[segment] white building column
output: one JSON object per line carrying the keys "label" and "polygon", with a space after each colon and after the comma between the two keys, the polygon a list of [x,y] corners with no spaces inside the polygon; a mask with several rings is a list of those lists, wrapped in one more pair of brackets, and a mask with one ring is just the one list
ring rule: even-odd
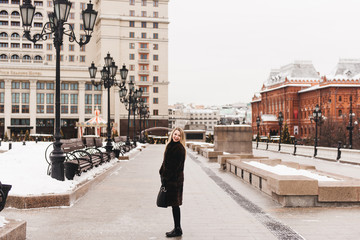
{"label": "white building column", "polygon": [[[30,115],[30,126],[33,126],[33,129],[30,129],[30,134],[35,134],[36,132],[36,118],[37,104],[36,99],[37,101],[36,90],[37,90],[36,88],[37,80],[35,79],[31,79],[30,82],[30,111],[29,109]],[[45,100],[46,102],[46,99]],[[46,112],[46,109],[45,110]]]}
{"label": "white building column", "polygon": [[11,124],[11,108],[12,104],[11,91],[11,79],[5,79],[5,93],[4,100],[5,98],[4,114],[5,118],[4,119],[4,135],[7,134],[8,138],[11,138],[10,130],[8,128]]}
{"label": "white building column", "polygon": [[84,80],[79,80],[79,89],[78,102],[78,106],[79,122],[84,122],[85,120],[85,85],[86,81]]}

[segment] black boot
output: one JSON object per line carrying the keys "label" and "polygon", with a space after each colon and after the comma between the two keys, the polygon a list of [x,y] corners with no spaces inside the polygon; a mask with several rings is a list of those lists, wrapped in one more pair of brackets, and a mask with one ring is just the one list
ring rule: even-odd
{"label": "black boot", "polygon": [[179,227],[174,228],[172,231],[169,232],[166,232],[166,237],[170,237],[168,238],[173,237],[182,236],[182,229]]}

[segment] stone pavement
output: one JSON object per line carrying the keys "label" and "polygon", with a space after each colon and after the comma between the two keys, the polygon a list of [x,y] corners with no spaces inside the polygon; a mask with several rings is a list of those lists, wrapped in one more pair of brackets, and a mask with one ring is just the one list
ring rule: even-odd
{"label": "stone pavement", "polygon": [[[204,158],[189,150],[185,165],[184,199],[181,208],[181,219],[184,235],[180,239],[202,240],[215,239],[223,240],[242,239],[358,239],[360,234],[360,207],[318,208],[284,208],[273,201],[270,197],[246,184],[233,175],[219,170],[218,163],[210,163]],[[165,239],[165,232],[171,230],[173,226],[171,208],[164,209],[156,207],[155,202],[160,183],[158,172],[160,166],[165,145],[150,145],[129,161],[118,163],[118,170],[90,190],[87,194],[71,207],[63,208],[32,209],[28,210],[6,209],[0,214],[11,219],[21,219],[27,221],[27,240],[60,239],[94,240],[101,239],[124,239],[128,240]],[[360,175],[360,167],[322,161],[318,164],[325,168],[330,163],[330,168],[340,171],[351,171],[351,175]],[[290,159],[290,155],[254,150],[255,155],[266,155]],[[315,160],[298,158],[297,161],[313,161]]]}

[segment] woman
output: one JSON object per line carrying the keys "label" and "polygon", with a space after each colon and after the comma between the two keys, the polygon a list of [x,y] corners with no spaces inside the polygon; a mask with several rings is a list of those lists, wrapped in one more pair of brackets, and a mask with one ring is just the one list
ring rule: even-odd
{"label": "woman", "polygon": [[164,159],[159,172],[160,173],[162,186],[164,186],[167,191],[167,205],[172,207],[173,218],[174,222],[174,228],[171,232],[166,232],[166,237],[174,237],[182,235],[182,231],[180,223],[180,205],[182,205],[183,184],[184,180],[184,163],[186,154],[185,147],[185,136],[184,131],[180,128],[175,128],[171,133],[167,142],[164,155]]}

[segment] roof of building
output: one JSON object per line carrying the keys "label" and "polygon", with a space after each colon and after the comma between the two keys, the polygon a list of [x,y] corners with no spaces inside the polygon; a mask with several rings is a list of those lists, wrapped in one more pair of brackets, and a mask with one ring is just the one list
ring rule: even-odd
{"label": "roof of building", "polygon": [[272,69],[267,80],[264,83],[264,87],[268,87],[282,83],[283,83],[287,80],[291,81],[292,80],[320,80],[320,78],[319,74],[314,67],[311,61],[294,61],[294,62],[281,67],[280,69]]}
{"label": "roof of building", "polygon": [[359,79],[360,77],[360,59],[339,59],[339,61],[332,73],[328,75],[326,75],[326,79],[328,80],[347,79]]}

